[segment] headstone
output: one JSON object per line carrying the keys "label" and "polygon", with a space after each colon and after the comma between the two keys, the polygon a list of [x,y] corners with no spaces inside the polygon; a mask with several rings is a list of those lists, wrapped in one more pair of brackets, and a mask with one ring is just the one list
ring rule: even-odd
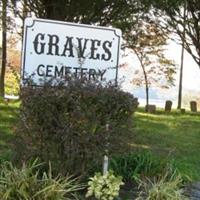
{"label": "headstone", "polygon": [[181,110],[181,114],[185,114],[185,109],[181,109],[180,112]]}
{"label": "headstone", "polygon": [[134,100],[136,103],[136,108],[138,108],[139,104],[138,98],[134,98]]}
{"label": "headstone", "polygon": [[156,105],[149,105],[147,106],[146,104],[145,110],[150,113],[155,114],[156,110]]}
{"label": "headstone", "polygon": [[195,101],[191,101],[190,104],[190,108],[192,112],[197,112],[197,102]]}
{"label": "headstone", "polygon": [[6,98],[5,97],[4,102],[7,106],[8,105],[10,101],[10,99]]}
{"label": "headstone", "polygon": [[172,106],[172,101],[168,100],[167,102],[166,100],[165,107],[165,112],[171,112]]}

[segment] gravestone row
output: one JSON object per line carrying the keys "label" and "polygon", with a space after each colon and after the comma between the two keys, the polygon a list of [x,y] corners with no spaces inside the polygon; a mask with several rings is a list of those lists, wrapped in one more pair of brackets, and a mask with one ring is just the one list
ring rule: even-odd
{"label": "gravestone row", "polygon": [[[172,103],[173,105],[172,101],[167,100],[165,104],[165,112],[170,112],[172,108]],[[190,104],[190,108],[191,112],[197,112],[197,102],[195,101],[191,101]],[[181,109],[181,113],[185,113],[185,109]]]}
{"label": "gravestone row", "polygon": [[[165,112],[170,112],[172,108],[172,101],[169,101],[169,100],[165,102]],[[190,104],[190,108],[191,112],[197,112],[197,102],[195,101],[191,101]],[[181,113],[185,113],[185,109],[181,109]]]}
{"label": "gravestone row", "polygon": [[[168,99],[165,103],[165,112],[171,112],[172,108],[173,102],[169,100]],[[149,104],[149,105],[145,107],[145,110],[150,113],[154,114],[156,111],[156,105],[153,105]],[[190,108],[191,112],[197,112],[197,102],[195,101],[191,101],[190,104]],[[185,109],[181,108],[183,109],[180,109],[180,111],[183,115],[185,113]]]}

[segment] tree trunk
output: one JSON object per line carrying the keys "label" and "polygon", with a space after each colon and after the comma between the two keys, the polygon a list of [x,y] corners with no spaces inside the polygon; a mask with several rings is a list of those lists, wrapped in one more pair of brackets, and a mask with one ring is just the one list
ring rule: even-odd
{"label": "tree trunk", "polygon": [[144,64],[143,63],[141,58],[140,60],[141,62],[140,63],[143,71],[145,82],[145,86],[146,98],[146,102],[145,111],[148,112],[149,102],[149,88],[148,79]]}
{"label": "tree trunk", "polygon": [[182,46],[181,59],[181,65],[180,70],[179,85],[178,98],[178,102],[177,109],[181,109],[182,105],[182,88],[183,72],[184,59],[184,55],[185,39],[185,31],[186,15],[186,0],[184,2],[184,25],[183,29],[184,27],[183,34]]}
{"label": "tree trunk", "polygon": [[184,54],[184,41],[182,44],[181,62],[180,73],[179,81],[179,85],[178,98],[178,104],[177,109],[181,109],[182,105],[182,87],[183,73],[183,68]]}
{"label": "tree trunk", "polygon": [[143,62],[143,57],[142,55],[140,56],[136,49],[133,49],[133,50],[138,58],[139,61],[142,68],[145,81],[145,86],[146,98],[146,102],[145,111],[148,112],[149,102],[149,90],[148,77],[146,72],[144,63]]}
{"label": "tree trunk", "polygon": [[145,84],[146,98],[146,104],[145,111],[148,112],[149,102],[149,87],[147,77],[146,72],[147,71],[143,70],[145,79]]}
{"label": "tree trunk", "polygon": [[0,96],[4,97],[5,93],[5,80],[6,64],[7,54],[6,45],[7,31],[6,33],[7,26],[7,22],[6,24],[7,18],[7,0],[3,0],[2,3],[3,3],[2,10],[2,62],[0,78]]}

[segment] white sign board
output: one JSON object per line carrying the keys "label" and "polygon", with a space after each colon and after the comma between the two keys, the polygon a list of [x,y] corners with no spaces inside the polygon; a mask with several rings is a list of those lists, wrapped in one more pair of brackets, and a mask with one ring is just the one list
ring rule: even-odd
{"label": "white sign board", "polygon": [[22,84],[25,85],[27,80],[31,79],[33,85],[40,86],[46,81],[54,79],[62,79],[72,74],[78,77],[82,77],[88,80],[110,81],[117,80],[118,66],[121,32],[120,30],[106,27],[69,23],[58,21],[46,20],[42,19],[26,18],[24,28],[24,35],[22,55]]}

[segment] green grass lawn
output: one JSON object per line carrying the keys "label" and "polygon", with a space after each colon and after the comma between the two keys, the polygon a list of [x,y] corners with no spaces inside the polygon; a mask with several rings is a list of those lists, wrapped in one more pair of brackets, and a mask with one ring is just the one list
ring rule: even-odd
{"label": "green grass lawn", "polygon": [[[189,113],[185,114],[180,114],[175,111],[169,114],[167,114],[160,110],[157,114],[146,114],[141,108],[135,113],[134,122],[134,141],[129,141],[129,143],[134,149],[148,149],[160,156],[164,157],[168,156],[170,159],[174,159],[175,163],[182,173],[187,175],[194,179],[200,180],[200,114],[193,114]],[[9,144],[11,139],[13,139],[13,134],[12,134],[17,118],[19,103],[10,103],[6,106],[4,103],[0,103],[0,159],[10,158],[11,153]]]}
{"label": "green grass lawn", "polygon": [[156,114],[147,114],[139,110],[135,115],[135,141],[131,143],[132,146],[138,148],[149,149],[161,156],[167,156],[170,158],[175,160],[175,163],[182,173],[190,177],[195,180],[196,179],[200,180],[200,113],[198,114],[186,113],[188,114],[181,114],[174,111],[174,112],[167,114],[161,111]]}
{"label": "green grass lawn", "polygon": [[17,114],[19,106],[19,104],[18,102],[12,103],[10,103],[7,105],[1,101],[0,102],[0,160],[3,159],[8,159],[8,156],[9,158],[11,153],[10,146],[10,142],[13,138],[13,129],[17,118]]}

